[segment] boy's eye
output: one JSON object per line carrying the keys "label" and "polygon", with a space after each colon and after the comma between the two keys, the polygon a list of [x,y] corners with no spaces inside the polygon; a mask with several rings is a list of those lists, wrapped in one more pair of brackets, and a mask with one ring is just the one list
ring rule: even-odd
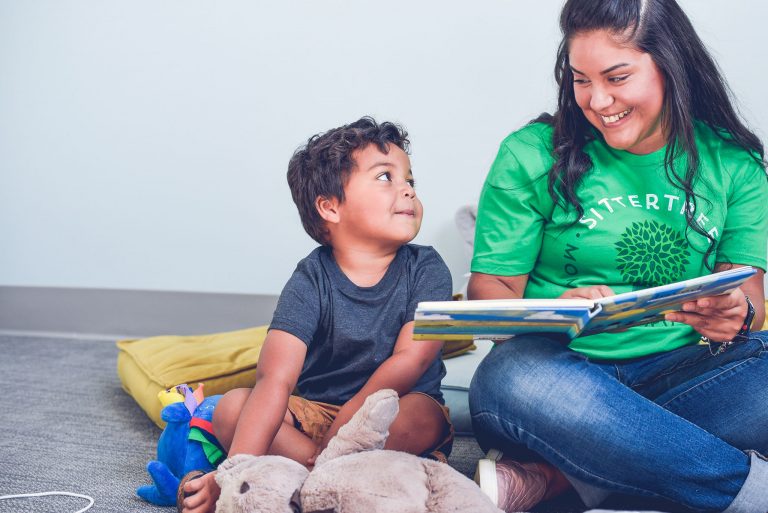
{"label": "boy's eye", "polygon": [[410,188],[415,188],[416,180],[412,178],[407,180],[406,179],[407,183],[412,187]]}
{"label": "boy's eye", "polygon": [[386,181],[391,181],[391,176],[389,172],[384,172],[376,177],[377,180]]}

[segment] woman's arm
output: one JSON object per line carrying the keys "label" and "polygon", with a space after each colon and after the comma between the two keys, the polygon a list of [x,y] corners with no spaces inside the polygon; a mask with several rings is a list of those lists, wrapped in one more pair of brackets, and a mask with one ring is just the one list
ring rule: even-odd
{"label": "woman's arm", "polygon": [[[528,275],[502,276],[479,273],[472,273],[468,287],[468,293],[469,299],[517,299],[522,298],[528,279]],[[604,285],[595,285],[597,286],[581,287],[567,290],[558,298],[565,299],[596,299],[613,295],[613,290]]]}
{"label": "woman's arm", "polygon": [[469,281],[467,293],[469,299],[473,300],[480,299],[517,299],[522,298],[528,279],[528,274],[512,276],[502,276],[473,272]]}

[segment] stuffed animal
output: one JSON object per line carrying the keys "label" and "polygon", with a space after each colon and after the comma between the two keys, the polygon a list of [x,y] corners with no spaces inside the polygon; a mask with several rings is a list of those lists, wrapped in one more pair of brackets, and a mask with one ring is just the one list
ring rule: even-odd
{"label": "stuffed animal", "polygon": [[194,392],[186,385],[180,385],[159,394],[159,398],[163,404],[167,404],[161,412],[161,417],[167,424],[159,439],[157,449],[157,459],[148,463],[147,470],[155,484],[138,487],[136,494],[155,505],[172,506],[177,504],[177,491],[181,478],[189,472],[196,470],[206,472],[215,468],[227,456],[213,436],[211,425],[214,409],[222,395],[203,398],[202,385]]}
{"label": "stuffed animal", "polygon": [[317,459],[315,467],[309,473],[301,464],[279,456],[264,456],[236,455],[221,464],[215,478],[221,488],[216,513],[310,513],[442,513],[453,512],[500,513],[475,483],[446,464],[422,458],[406,453],[383,449],[390,425],[398,413],[398,396],[394,390],[382,390],[368,397],[362,407],[331,441]]}

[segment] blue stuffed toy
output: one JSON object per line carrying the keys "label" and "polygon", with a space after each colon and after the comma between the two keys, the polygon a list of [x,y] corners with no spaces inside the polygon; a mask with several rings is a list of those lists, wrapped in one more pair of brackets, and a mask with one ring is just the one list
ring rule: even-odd
{"label": "blue stuffed toy", "polygon": [[162,506],[172,506],[176,505],[178,487],[181,480],[187,473],[196,470],[207,472],[217,467],[226,457],[226,453],[213,435],[211,425],[214,409],[222,395],[216,395],[203,399],[201,386],[193,393],[187,385],[180,385],[158,395],[165,406],[161,413],[161,417],[167,424],[158,441],[157,460],[148,462],[147,470],[155,484],[142,486],[137,489],[137,495],[151,503]]}

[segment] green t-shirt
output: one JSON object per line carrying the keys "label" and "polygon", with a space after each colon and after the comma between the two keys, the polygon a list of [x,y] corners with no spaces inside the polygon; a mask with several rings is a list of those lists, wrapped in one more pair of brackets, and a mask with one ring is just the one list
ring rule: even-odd
{"label": "green t-shirt", "polygon": [[[552,126],[539,123],[526,126],[504,139],[480,196],[472,271],[502,276],[529,275],[524,298],[556,298],[570,288],[603,284],[620,293],[697,277],[709,273],[703,258],[709,243],[705,237],[687,228],[684,212],[685,194],[669,182],[664,169],[664,148],[651,154],[637,155],[609,148],[601,138],[587,144],[585,150],[594,164],[577,190],[585,215],[574,224],[576,210],[556,207],[547,189],[547,174],[552,165]],[[694,189],[698,197],[694,220],[716,239],[712,261],[749,265],[765,269],[768,240],[768,182],[765,171],[744,149],[725,141],[703,124],[695,126],[700,165]],[[569,347],[595,359],[625,359],[665,351],[697,342],[700,336],[688,325],[665,321],[633,328],[621,333],[600,334],[573,339]]]}

